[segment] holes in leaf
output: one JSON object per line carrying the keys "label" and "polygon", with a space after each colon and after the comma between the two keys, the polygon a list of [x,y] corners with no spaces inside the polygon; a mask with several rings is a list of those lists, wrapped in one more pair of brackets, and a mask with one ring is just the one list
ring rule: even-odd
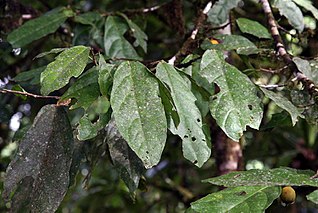
{"label": "holes in leaf", "polygon": [[146,151],[146,154],[149,154],[149,151]]}
{"label": "holes in leaf", "polygon": [[199,161],[196,160],[192,163],[195,164]]}
{"label": "holes in leaf", "polygon": [[246,195],[247,193],[244,191],[240,191],[242,192],[238,192],[237,195],[242,196]]}
{"label": "holes in leaf", "polygon": [[249,104],[248,105],[249,110],[252,110],[253,108],[253,106]]}
{"label": "holes in leaf", "polygon": [[194,141],[197,139],[194,137],[192,137],[191,140]]}
{"label": "holes in leaf", "polygon": [[186,135],[185,134],[184,138],[188,138],[190,136]]}
{"label": "holes in leaf", "polygon": [[214,101],[218,98],[215,96],[214,96],[212,97],[212,101]]}
{"label": "holes in leaf", "polygon": [[197,121],[198,122],[202,121],[198,118]]}

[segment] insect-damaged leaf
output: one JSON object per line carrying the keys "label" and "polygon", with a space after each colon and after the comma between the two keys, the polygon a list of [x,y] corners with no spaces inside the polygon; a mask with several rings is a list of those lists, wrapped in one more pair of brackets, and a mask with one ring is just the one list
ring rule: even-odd
{"label": "insect-damaged leaf", "polygon": [[183,140],[182,144],[184,157],[192,162],[199,167],[200,167],[207,161],[210,156],[211,152],[207,139],[202,128],[202,117],[200,112],[198,108],[195,104],[196,99],[186,82],[174,67],[164,62],[160,62],[156,68],[156,75],[167,87],[171,94],[176,109],[179,116],[180,122],[174,131],[171,127],[170,129],[175,134],[179,135]]}
{"label": "insect-damaged leaf", "polygon": [[220,88],[220,92],[212,97],[210,105],[210,110],[212,115],[218,124],[227,135],[227,136],[236,141],[240,139],[247,126],[258,129],[262,118],[262,113],[261,102],[256,93],[256,88],[246,75],[241,72],[233,66],[225,62],[223,54],[221,51],[213,50],[207,50],[202,57],[200,70],[198,74],[207,79],[209,83],[216,83]]}
{"label": "insect-damaged leaf", "polygon": [[114,75],[113,86],[111,94],[111,105],[116,123],[120,133],[132,149],[144,163],[146,168],[150,168],[158,163],[161,157],[161,154],[165,145],[167,132],[167,127],[166,118],[164,112],[164,108],[159,97],[159,88],[157,80],[152,75],[144,65],[138,62],[123,62],[116,71]]}
{"label": "insect-damaged leaf", "polygon": [[56,57],[55,61],[47,65],[46,69],[41,73],[41,79],[40,77],[41,85],[41,93],[46,95],[53,91],[61,88],[66,85],[71,77],[78,77],[83,71],[86,66],[88,60],[89,52],[89,48],[84,46],[75,46],[71,48],[64,51]]}
{"label": "insect-damaged leaf", "polygon": [[73,139],[72,130],[66,114],[63,108],[52,105],[46,105],[40,111],[35,119],[33,124],[20,143],[17,154],[7,168],[4,185],[3,198],[6,200],[11,199],[11,212],[54,212],[60,204],[69,186],[69,172],[72,159]]}
{"label": "insect-damaged leaf", "polygon": [[108,144],[111,158],[114,165],[118,171],[121,177],[128,187],[131,193],[137,189],[141,175],[144,173],[145,169],[142,162],[134,152],[133,152],[124,139],[120,134],[113,119],[106,125],[106,140]]}

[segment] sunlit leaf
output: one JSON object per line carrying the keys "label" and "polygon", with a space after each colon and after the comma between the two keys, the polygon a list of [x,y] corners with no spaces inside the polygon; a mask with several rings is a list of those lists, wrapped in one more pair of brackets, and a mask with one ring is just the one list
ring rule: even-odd
{"label": "sunlit leaf", "polygon": [[233,172],[220,176],[204,180],[203,182],[207,182],[213,184],[227,187],[246,186],[288,186],[286,185],[295,186],[311,186],[318,187],[318,179],[310,179],[315,173],[310,170],[298,170],[286,167],[280,167],[282,168],[269,169],[257,170],[259,169],[254,169],[246,171],[238,171]]}
{"label": "sunlit leaf", "polygon": [[180,74],[176,71],[174,67],[164,62],[160,62],[156,68],[156,75],[166,86],[171,94],[174,104],[176,110],[179,116],[180,121],[174,132],[171,128],[172,133],[179,135],[182,139],[182,145],[183,153],[184,157],[199,167],[200,167],[207,161],[210,156],[211,152],[207,139],[202,129],[202,117],[200,112],[197,106],[195,105],[196,99],[189,87]]}
{"label": "sunlit leaf", "polygon": [[197,212],[204,213],[218,212],[219,213],[242,213],[240,212],[249,213],[263,213],[281,193],[280,187],[258,186],[241,186],[239,187],[226,189],[215,193],[210,194],[192,203],[191,204],[191,208]]}
{"label": "sunlit leaf", "polygon": [[260,88],[264,93],[267,97],[274,101],[274,103],[278,105],[281,108],[287,111],[290,115],[291,116],[293,125],[295,125],[297,122],[299,117],[303,118],[303,115],[302,115],[300,110],[295,106],[284,96],[282,94],[273,92],[264,88]]}
{"label": "sunlit leaf", "polygon": [[115,73],[111,95],[111,105],[116,123],[120,133],[132,149],[144,163],[146,168],[150,168],[159,162],[166,141],[167,125],[163,106],[159,97],[159,88],[157,80],[154,77],[144,65],[138,62],[123,62],[118,68]]}
{"label": "sunlit leaf", "polygon": [[272,6],[277,8],[279,11],[281,15],[285,16],[291,25],[300,32],[302,32],[304,28],[304,24],[303,15],[299,7],[291,0],[274,0]]}
{"label": "sunlit leaf", "polygon": [[63,108],[52,105],[46,105],[40,111],[35,119],[33,124],[20,143],[18,151],[15,157],[8,166],[6,173],[6,178],[4,184],[3,198],[11,200],[11,208],[12,212],[55,212],[66,194],[69,184],[69,171],[72,159],[73,140],[72,129],[68,120],[67,115]]}
{"label": "sunlit leaf", "polygon": [[78,77],[83,71],[86,66],[88,60],[89,52],[89,48],[84,46],[76,46],[62,52],[62,53],[57,56],[55,61],[47,65],[46,69],[41,73],[41,93],[46,95],[53,91],[61,88],[66,85],[71,77]]}
{"label": "sunlit leaf", "polygon": [[70,9],[64,9],[53,11],[55,12],[50,12],[46,14],[32,20],[28,21],[20,27],[13,31],[8,35],[7,39],[11,45],[15,48],[20,48],[32,42],[33,41],[45,36],[56,31],[61,24],[64,23],[67,18],[73,16],[73,13]]}
{"label": "sunlit leaf", "polygon": [[220,25],[226,22],[226,21],[229,17],[229,13],[231,9],[235,8],[240,1],[241,0],[220,0],[216,2],[210,10],[207,15],[208,15],[208,21],[216,25]]}
{"label": "sunlit leaf", "polygon": [[258,98],[256,88],[247,76],[234,67],[224,61],[224,57],[222,52],[214,50],[207,50],[204,54],[201,61],[200,74],[202,77],[207,79],[209,83],[216,83],[220,88],[220,92],[213,96],[210,103],[210,110],[214,118],[218,124],[227,135],[227,136],[236,141],[240,139],[247,126],[258,129],[261,122],[263,111],[261,107],[261,100]]}
{"label": "sunlit leaf", "polygon": [[238,18],[236,21],[238,25],[238,26],[243,33],[247,33],[255,36],[259,38],[271,38],[271,36],[266,28],[262,25],[259,22],[244,18]]}

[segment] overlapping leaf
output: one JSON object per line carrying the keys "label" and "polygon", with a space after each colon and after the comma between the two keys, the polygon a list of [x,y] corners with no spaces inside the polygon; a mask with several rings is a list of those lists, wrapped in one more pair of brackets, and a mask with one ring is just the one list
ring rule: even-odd
{"label": "overlapping leaf", "polygon": [[88,60],[89,52],[89,48],[84,46],[76,46],[62,52],[62,53],[57,56],[55,61],[49,64],[46,68],[41,74],[41,93],[46,95],[53,91],[61,88],[66,85],[71,77],[78,77],[83,71],[86,66]]}
{"label": "overlapping leaf", "polygon": [[120,133],[132,149],[144,163],[146,168],[150,168],[158,163],[166,141],[167,125],[163,106],[159,97],[159,88],[158,83],[145,66],[138,62],[123,62],[118,68],[115,73],[113,82],[113,86],[111,94],[111,104],[115,120]]}
{"label": "overlapping leaf", "polygon": [[17,29],[13,31],[9,34],[7,39],[11,45],[15,48],[20,48],[32,42],[33,41],[45,36],[56,31],[61,24],[64,23],[67,18],[73,16],[73,12],[71,10],[63,8],[65,9],[58,9],[60,10],[51,11],[48,13],[35,19],[29,21]]}
{"label": "overlapping leaf", "polygon": [[216,25],[220,25],[226,22],[227,18],[228,20],[229,12],[230,10],[236,7],[240,0],[220,0],[216,2],[210,10],[207,15],[208,15],[208,21]]}
{"label": "overlapping leaf", "polygon": [[207,139],[202,129],[202,119],[201,114],[198,108],[195,103],[196,99],[189,87],[183,79],[181,75],[174,69],[174,67],[164,62],[162,62],[157,65],[156,70],[156,75],[167,87],[170,93],[176,110],[179,116],[180,121],[174,132],[172,129],[173,133],[178,135],[182,138],[182,142],[183,152],[184,157],[192,162],[196,165],[200,167],[207,161],[210,156],[211,152]]}
{"label": "overlapping leaf", "polygon": [[26,71],[19,73],[14,79],[14,81],[19,82],[19,83],[26,82],[31,85],[35,85],[40,84],[40,77],[41,73],[45,70],[46,66],[43,66],[38,68]]}
{"label": "overlapping leaf", "polygon": [[258,98],[256,88],[247,76],[234,67],[225,62],[224,57],[222,52],[215,50],[207,50],[202,57],[200,71],[199,73],[202,77],[207,79],[209,83],[216,83],[220,88],[220,92],[212,97],[210,105],[210,111],[218,124],[229,137],[236,141],[240,139],[247,126],[258,129],[262,118],[261,100]]}
{"label": "overlapping leaf", "polygon": [[98,81],[99,85],[101,94],[107,96],[109,91],[112,84],[113,74],[113,72],[115,65],[106,63],[106,62],[103,56],[101,54],[100,56],[98,65],[99,73]]}
{"label": "overlapping leaf", "polygon": [[72,129],[68,120],[67,115],[63,108],[52,105],[46,105],[41,110],[35,119],[33,124],[24,137],[21,142],[16,156],[8,166],[6,174],[6,179],[4,183],[4,190],[2,196],[6,199],[11,199],[11,210],[14,212],[55,212],[67,191],[69,184],[69,171],[71,163],[73,144],[73,140]]}
{"label": "overlapping leaf", "polygon": [[306,196],[308,200],[309,200],[315,203],[316,204],[318,204],[318,190],[315,190],[315,191]]}
{"label": "overlapping leaf", "polygon": [[238,25],[238,26],[243,33],[247,33],[255,36],[259,38],[271,38],[271,36],[266,28],[262,25],[259,22],[244,18],[238,18],[236,21]]}
{"label": "overlapping leaf", "polygon": [[304,8],[312,13],[316,20],[318,20],[318,9],[312,5],[313,1],[307,0],[293,0],[295,3],[302,7],[304,7]]}

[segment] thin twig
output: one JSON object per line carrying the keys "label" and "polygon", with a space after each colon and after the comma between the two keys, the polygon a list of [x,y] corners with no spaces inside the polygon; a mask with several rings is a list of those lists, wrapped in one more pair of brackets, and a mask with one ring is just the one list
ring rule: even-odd
{"label": "thin twig", "polygon": [[55,99],[60,99],[60,97],[58,96],[48,96],[38,95],[26,92],[12,90],[6,89],[0,89],[0,93],[5,93],[3,94],[10,93],[22,95],[28,96],[36,98],[40,98]]}
{"label": "thin twig", "polygon": [[302,72],[293,61],[291,57],[287,52],[281,37],[279,33],[277,25],[274,17],[269,3],[268,0],[259,0],[262,5],[265,14],[267,18],[270,31],[275,43],[276,50],[285,63],[290,69],[295,77],[298,81],[302,82],[305,87],[312,95],[317,96],[318,96],[318,89],[315,85],[313,81],[303,74]]}
{"label": "thin twig", "polygon": [[260,71],[267,72],[274,74],[276,74],[281,72],[285,69],[289,67],[285,66],[284,67],[277,69],[271,69],[259,68]]}
{"label": "thin twig", "polygon": [[266,85],[258,84],[258,86],[264,88],[268,89],[272,89],[287,86],[283,84],[284,85],[272,84]]}

